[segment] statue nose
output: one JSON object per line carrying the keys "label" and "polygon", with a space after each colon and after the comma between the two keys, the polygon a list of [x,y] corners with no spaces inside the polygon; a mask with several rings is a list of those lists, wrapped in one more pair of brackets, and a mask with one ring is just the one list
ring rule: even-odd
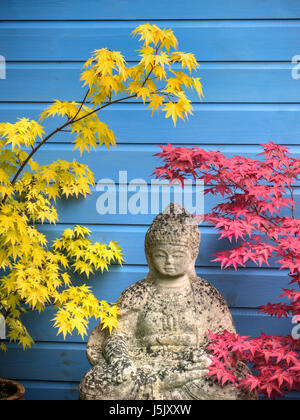
{"label": "statue nose", "polygon": [[167,258],[166,263],[169,264],[173,264],[174,260],[174,258],[170,255],[168,255]]}

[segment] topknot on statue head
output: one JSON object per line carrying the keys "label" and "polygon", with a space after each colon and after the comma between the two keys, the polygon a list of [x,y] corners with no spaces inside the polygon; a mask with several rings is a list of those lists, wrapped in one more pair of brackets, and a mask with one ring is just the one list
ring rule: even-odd
{"label": "topknot on statue head", "polygon": [[196,260],[198,254],[201,237],[197,219],[189,213],[178,203],[170,203],[163,212],[156,216],[146,234],[145,239],[145,252],[147,256],[151,255],[151,249],[154,245],[161,244],[179,245],[181,244],[190,248],[193,256]]}

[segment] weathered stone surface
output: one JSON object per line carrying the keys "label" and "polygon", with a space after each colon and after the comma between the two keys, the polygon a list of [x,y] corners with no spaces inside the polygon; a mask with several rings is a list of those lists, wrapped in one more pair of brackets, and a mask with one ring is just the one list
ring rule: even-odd
{"label": "weathered stone surface", "polygon": [[[185,212],[183,208],[176,204],[171,204],[164,212],[156,217],[146,235],[145,242],[145,250],[149,267],[149,274],[145,279],[135,283],[126,289],[121,295],[118,302],[121,314],[118,328],[110,335],[102,330],[100,325],[94,330],[89,339],[87,347],[87,357],[93,367],[80,382],[80,399],[91,400],[126,400],[149,399],[155,400],[214,399],[256,399],[255,395],[245,393],[236,389],[230,383],[223,388],[205,375],[210,361],[208,357],[206,333],[209,329],[215,333],[226,329],[231,332],[236,332],[231,315],[225,301],[218,291],[205,280],[197,277],[195,271],[195,263],[200,242],[200,233],[194,218]],[[249,370],[241,363],[237,368],[237,374],[242,375]]]}

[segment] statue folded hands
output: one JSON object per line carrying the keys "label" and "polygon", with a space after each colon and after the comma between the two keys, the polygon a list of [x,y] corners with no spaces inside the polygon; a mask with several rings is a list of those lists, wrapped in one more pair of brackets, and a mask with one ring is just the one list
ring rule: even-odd
{"label": "statue folded hands", "polygon": [[[157,216],[146,234],[145,243],[145,251],[149,268],[149,273],[146,278],[131,285],[119,297],[120,318],[118,328],[110,335],[99,326],[92,332],[87,345],[87,357],[93,368],[85,375],[80,384],[79,391],[80,399],[91,400],[127,400],[148,399],[153,400],[256,399],[256,395],[237,389],[230,383],[222,387],[214,380],[206,376],[207,368],[210,363],[206,333],[210,330],[215,333],[225,330],[236,332],[231,315],[225,301],[218,291],[204,279],[198,278],[195,272],[195,264],[200,242],[200,233],[194,218],[179,205],[172,203],[163,213]],[[242,363],[237,374],[243,375],[249,369]]]}

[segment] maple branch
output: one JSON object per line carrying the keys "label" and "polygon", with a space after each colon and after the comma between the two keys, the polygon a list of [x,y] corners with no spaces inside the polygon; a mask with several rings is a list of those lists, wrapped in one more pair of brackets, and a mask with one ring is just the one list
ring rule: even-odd
{"label": "maple branch", "polygon": [[[292,201],[294,201],[294,192],[292,187],[288,187],[288,188],[290,192]],[[292,217],[294,220],[295,218],[295,210],[293,204],[291,209]]]}
{"label": "maple branch", "polygon": [[[244,246],[237,245],[234,249],[216,253],[222,256],[212,261],[221,261],[222,267],[244,265],[248,259],[258,263],[267,262],[271,256],[276,255],[282,258],[278,263],[284,268],[288,268],[292,279],[289,284],[296,283],[300,286],[300,246],[299,242],[300,226],[300,219],[295,219],[297,204],[294,200],[295,187],[291,187],[290,183],[292,176],[278,170],[278,161],[270,157],[266,164],[259,165],[258,161],[249,160],[249,167],[245,162],[245,168],[235,170],[237,166],[243,165],[244,160],[227,159],[222,155],[217,157],[211,152],[201,154],[201,149],[194,154],[187,148],[176,148],[172,145],[163,149],[163,153],[155,154],[163,158],[165,165],[156,169],[157,176],[173,180],[178,175],[184,178],[193,175],[195,179],[204,179],[211,187],[209,192],[213,194],[221,193],[226,202],[214,207],[208,216],[212,223],[218,222],[224,238],[228,227],[230,231],[227,237],[231,238],[231,232],[237,233],[239,239],[247,231],[248,225],[243,230],[243,223],[239,228],[239,223],[244,221],[250,224],[250,231],[259,231],[259,237],[247,240],[243,238]],[[287,391],[300,389],[300,354],[299,323],[287,337],[263,334],[252,339],[225,331],[217,334],[209,333],[208,338],[211,342],[208,349],[213,351],[212,363],[209,367],[209,376],[214,376],[222,386],[229,381],[237,387],[271,398],[284,396]],[[280,297],[286,297],[290,300],[289,304],[284,303],[269,304],[259,307],[261,312],[277,318],[293,316],[300,314],[300,291],[283,289],[284,293]],[[242,378],[234,377],[237,360],[249,363],[252,371]],[[281,207],[290,207],[289,189],[292,201],[292,217],[281,216]],[[295,172],[300,175],[300,159],[296,159]],[[270,142],[270,146],[265,144],[265,150],[274,148],[276,152],[279,147]]]}
{"label": "maple branch", "polygon": [[[90,116],[111,105],[133,98],[137,96],[136,94],[131,95],[112,101],[111,100],[103,105],[91,111],[79,118],[77,118],[81,111],[91,89],[88,89],[81,103],[79,108],[74,117],[73,117],[44,138],[34,149],[32,146],[32,151],[22,163],[19,168],[17,172],[11,182],[12,187],[14,185],[27,164],[30,160],[41,147],[52,137],[59,132],[64,131],[64,129],[72,124],[80,121]],[[152,67],[145,79],[142,86],[144,87],[151,75],[155,67],[156,66],[152,66]],[[157,55],[159,50],[161,46],[161,43],[159,43],[156,49],[155,55]],[[5,203],[8,197],[6,194],[1,202],[1,205]]]}
{"label": "maple branch", "polygon": [[[10,314],[12,310],[12,306],[11,305],[8,309],[4,309],[6,308],[1,304],[2,308],[3,308],[4,312],[1,311],[2,314],[5,320],[6,320],[9,315]],[[15,290],[13,293],[12,291],[12,295],[16,295],[17,293]],[[22,302],[25,303],[25,301]]]}
{"label": "maple branch", "polygon": [[[256,215],[266,220],[274,225],[274,226],[279,227],[280,227],[278,224],[260,212],[259,211],[256,204],[253,204],[253,208],[251,205],[250,208],[254,210]],[[226,176],[226,179],[232,183],[232,185],[236,187],[236,188],[240,188],[245,194],[247,192],[246,188],[245,188]],[[262,223],[261,225],[266,231],[267,232],[269,231],[268,227]],[[274,236],[270,238],[276,242],[278,242]]]}
{"label": "maple branch", "polygon": [[75,116],[73,118],[72,116],[72,121],[76,119],[76,118],[80,112],[90,92],[90,89],[88,89],[84,98],[82,101],[80,106]]}
{"label": "maple branch", "polygon": [[[152,67],[145,79],[142,85],[142,87],[144,87],[146,83],[149,79],[153,71],[156,66],[156,65],[151,64],[151,68]],[[155,52],[155,56],[159,55],[158,54],[158,52],[161,46],[161,42],[159,42]]]}
{"label": "maple branch", "polygon": [[106,103],[100,107],[96,109],[95,109],[81,117],[75,120],[70,121],[68,124],[68,125],[72,123],[78,122],[85,118],[94,114],[95,113],[96,113],[110,105],[136,97],[136,94],[134,94],[123,98],[117,99],[119,100],[111,101]]}
{"label": "maple branch", "polygon": [[[126,100],[131,98],[136,97],[136,94],[132,95],[109,102],[94,110],[77,119],[72,119],[68,121],[56,129],[48,135],[36,146],[22,163],[13,179],[12,178],[11,185],[13,186],[16,182],[25,167],[30,160],[39,149],[51,138],[56,134],[72,124],[81,120],[105,108],[110,105]],[[5,203],[8,197],[6,194],[1,202],[1,205]],[[78,111],[76,115],[80,114]],[[85,99],[87,97],[87,93],[86,95]],[[83,107],[84,100],[82,104]]]}

